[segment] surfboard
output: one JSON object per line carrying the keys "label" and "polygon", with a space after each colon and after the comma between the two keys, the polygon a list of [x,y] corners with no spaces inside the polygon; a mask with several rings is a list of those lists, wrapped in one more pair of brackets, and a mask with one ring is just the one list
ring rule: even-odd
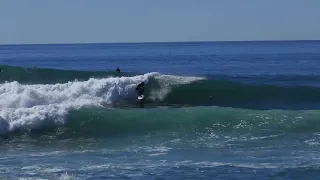
{"label": "surfboard", "polygon": [[140,95],[139,97],[138,95],[138,100],[140,100],[144,99],[144,95]]}

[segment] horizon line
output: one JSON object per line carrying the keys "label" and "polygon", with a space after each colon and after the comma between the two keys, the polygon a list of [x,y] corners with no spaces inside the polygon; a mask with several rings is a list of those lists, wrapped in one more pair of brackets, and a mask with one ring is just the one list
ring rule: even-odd
{"label": "horizon line", "polygon": [[7,43],[9,44],[3,43],[5,44],[0,43],[0,46],[10,46],[29,45],[73,45],[92,44],[151,44],[170,43],[223,43],[242,42],[289,42],[308,41],[320,41],[320,39],[316,39],[312,40],[308,39],[299,39],[295,40],[229,40],[209,41],[148,41],[142,42],[144,41],[138,42],[139,41],[135,42],[78,42],[70,43],[72,42],[58,43]]}

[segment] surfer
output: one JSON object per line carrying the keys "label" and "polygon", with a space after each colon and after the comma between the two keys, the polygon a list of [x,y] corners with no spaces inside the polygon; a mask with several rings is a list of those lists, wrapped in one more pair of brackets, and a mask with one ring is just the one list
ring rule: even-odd
{"label": "surfer", "polygon": [[139,96],[143,95],[144,91],[144,82],[141,82],[141,83],[137,85],[136,90],[138,92],[138,96]]}
{"label": "surfer", "polygon": [[116,72],[119,73],[120,73],[120,69],[121,68],[117,67]]}
{"label": "surfer", "polygon": [[144,82],[141,82],[141,83],[137,85],[136,90],[138,94],[138,100],[139,100],[138,102],[141,108],[145,107],[144,106],[143,99],[144,101]]}

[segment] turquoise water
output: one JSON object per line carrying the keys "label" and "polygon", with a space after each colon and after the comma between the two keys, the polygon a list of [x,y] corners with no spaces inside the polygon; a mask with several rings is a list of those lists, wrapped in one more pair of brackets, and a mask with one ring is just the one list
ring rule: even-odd
{"label": "turquoise water", "polygon": [[[0,67],[3,71],[0,77],[0,166],[0,176],[11,179],[197,179],[316,179],[319,175],[319,149],[320,127],[318,122],[320,117],[319,105],[320,100],[319,81],[320,41],[293,41],[291,42],[244,42],[113,44],[43,45],[20,45],[0,46]],[[142,81],[146,82],[146,93],[145,108],[138,108],[136,100],[135,86]],[[120,67],[121,74],[115,72],[115,67]]]}

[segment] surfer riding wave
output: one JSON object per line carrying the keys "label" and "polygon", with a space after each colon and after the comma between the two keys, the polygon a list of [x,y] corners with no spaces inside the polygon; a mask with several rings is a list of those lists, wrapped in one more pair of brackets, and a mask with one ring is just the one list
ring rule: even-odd
{"label": "surfer riding wave", "polygon": [[140,105],[140,107],[143,107],[144,91],[144,84],[146,83],[142,82],[141,83],[137,85],[136,89],[138,96],[138,100],[140,101],[138,101]]}
{"label": "surfer riding wave", "polygon": [[137,85],[136,90],[138,94],[138,96],[143,96],[144,92],[144,82],[141,82],[141,83]]}

